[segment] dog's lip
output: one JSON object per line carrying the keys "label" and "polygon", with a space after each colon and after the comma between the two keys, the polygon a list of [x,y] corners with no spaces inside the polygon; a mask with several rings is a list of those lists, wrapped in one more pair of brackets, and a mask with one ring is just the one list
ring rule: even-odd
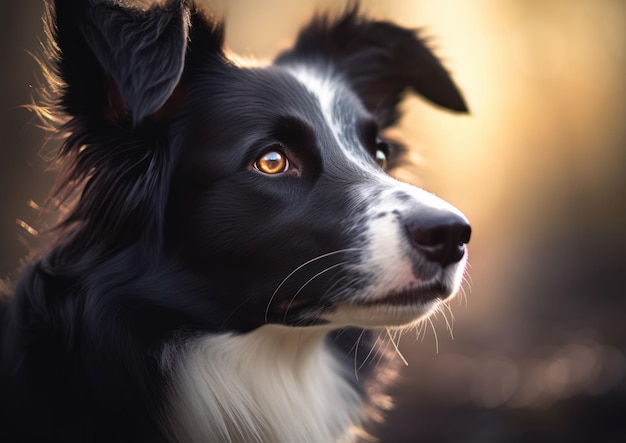
{"label": "dog's lip", "polygon": [[399,290],[392,291],[374,300],[360,301],[357,304],[370,307],[383,305],[392,306],[409,306],[421,303],[426,303],[438,299],[446,299],[450,294],[450,289],[445,283],[437,281],[432,283],[409,287]]}
{"label": "dog's lip", "polygon": [[277,307],[282,310],[286,311],[303,307],[308,305],[312,303],[310,299],[304,298],[294,298],[292,299],[285,299],[277,302]]}
{"label": "dog's lip", "polygon": [[[349,301],[348,304],[356,305],[364,307],[389,306],[410,306],[427,303],[437,299],[444,300],[450,296],[452,291],[448,285],[440,281],[434,281],[429,283],[423,283],[396,290],[390,291],[381,297],[374,299]],[[297,297],[299,298],[285,299],[276,303],[276,305],[281,311],[295,311],[301,309],[305,309],[316,303],[312,300],[304,297]]]}

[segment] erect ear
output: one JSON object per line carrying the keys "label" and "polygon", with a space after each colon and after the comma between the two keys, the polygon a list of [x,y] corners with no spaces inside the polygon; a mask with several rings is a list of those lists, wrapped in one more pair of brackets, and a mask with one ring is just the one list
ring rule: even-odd
{"label": "erect ear", "polygon": [[62,105],[65,111],[75,117],[107,118],[111,120],[126,120],[135,125],[142,121],[145,117],[156,112],[167,102],[179,81],[184,67],[189,25],[189,9],[184,0],[167,0],[164,4],[146,9],[122,5],[118,0],[54,0],[53,32],[58,50],[58,73],[65,86],[62,96]]}
{"label": "erect ear", "polygon": [[319,66],[326,67],[344,76],[359,96],[368,110],[375,116],[382,127],[386,127],[396,122],[398,115],[397,107],[405,90],[410,89],[438,106],[457,112],[469,112],[465,102],[459,90],[441,63],[415,31],[402,28],[388,22],[369,20],[359,15],[358,5],[354,5],[335,21],[326,15],[317,17],[301,31],[294,47],[278,56],[276,64]]}

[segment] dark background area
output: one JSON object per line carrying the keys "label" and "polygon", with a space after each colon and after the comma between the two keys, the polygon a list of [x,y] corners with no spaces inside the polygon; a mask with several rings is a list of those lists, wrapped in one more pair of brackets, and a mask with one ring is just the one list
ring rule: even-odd
{"label": "dark background area", "polygon": [[[414,147],[415,167],[397,173],[401,178],[418,183],[461,208],[472,221],[474,233],[470,247],[470,268],[464,294],[450,303],[450,311],[427,324],[421,336],[410,330],[402,336],[401,351],[408,362],[394,391],[396,407],[382,429],[383,442],[462,443],[493,442],[626,442],[626,3],[621,0],[512,0],[362,1],[365,10],[408,27],[424,27],[464,91],[473,113],[469,116],[452,116],[411,97],[405,104],[405,117],[396,133]],[[0,134],[0,276],[10,277],[27,254],[33,239],[27,228],[38,228],[37,213],[29,202],[42,203],[53,178],[38,155],[46,136],[34,114],[21,105],[28,105],[37,86],[38,66],[29,52],[37,52],[42,34],[40,1],[0,2]],[[339,1],[261,1],[214,1],[215,10],[228,16],[227,43],[239,55],[269,59],[292,41],[297,30],[315,10],[329,7],[340,10]],[[454,340],[447,326],[454,318]]]}

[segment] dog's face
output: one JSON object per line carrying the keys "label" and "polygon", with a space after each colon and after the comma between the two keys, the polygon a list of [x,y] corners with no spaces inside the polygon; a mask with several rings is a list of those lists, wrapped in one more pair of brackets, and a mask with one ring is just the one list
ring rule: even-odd
{"label": "dog's face", "polygon": [[59,72],[66,85],[61,102],[73,134],[64,147],[64,155],[73,156],[67,183],[88,180],[69,222],[76,222],[75,251],[117,250],[135,243],[145,260],[162,260],[175,275],[185,274],[184,282],[166,302],[201,324],[222,324],[224,329],[248,330],[270,322],[299,326],[326,324],[332,325],[387,326],[405,325],[420,318],[458,290],[466,260],[465,244],[471,235],[468,222],[458,210],[423,190],[396,181],[384,171],[398,162],[399,147],[384,138],[383,131],[398,120],[398,105],[404,93],[412,91],[443,108],[465,113],[464,101],[447,72],[415,33],[389,23],[364,19],[355,7],[334,20],[320,16],[302,31],[293,49],[283,52],[270,67],[244,67],[234,64],[223,52],[223,29],[209,20],[191,2],[171,0],[149,10],[126,9],[116,2],[59,2],[56,7]]}
{"label": "dog's face", "polygon": [[209,75],[197,85],[198,93],[184,119],[184,133],[193,134],[186,140],[176,181],[181,187],[171,194],[178,202],[175,241],[196,271],[227,292],[211,294],[216,303],[224,303],[235,325],[238,317],[295,325],[319,324],[373,326],[405,325],[420,318],[458,289],[466,260],[464,244],[469,240],[469,226],[463,215],[450,205],[424,191],[391,178],[384,170],[399,153],[392,143],[385,142],[376,118],[366,109],[357,95],[341,77],[312,67],[295,65],[261,68],[221,67],[220,82],[212,82]]}

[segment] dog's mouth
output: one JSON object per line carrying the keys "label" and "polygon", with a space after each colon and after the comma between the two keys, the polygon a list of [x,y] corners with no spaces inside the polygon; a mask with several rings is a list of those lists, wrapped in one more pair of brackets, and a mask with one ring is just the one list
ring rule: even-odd
{"label": "dog's mouth", "polygon": [[275,305],[277,320],[288,323],[292,322],[300,326],[307,324],[315,325],[319,324],[343,326],[376,327],[391,327],[409,325],[428,316],[438,304],[451,297],[456,291],[456,287],[444,279],[427,282],[415,283],[400,289],[392,290],[376,296],[365,296],[359,297],[354,295],[340,300],[330,300],[322,301],[318,299],[301,296],[277,301]]}
{"label": "dog's mouth", "polygon": [[424,304],[432,301],[436,299],[444,300],[450,296],[452,292],[448,285],[439,281],[431,283],[407,288],[400,290],[390,292],[383,296],[374,300],[359,301],[355,303],[361,306],[373,307],[380,306],[395,306],[399,307],[406,306],[410,306],[418,304]]}
{"label": "dog's mouth", "polygon": [[286,312],[291,310],[295,310],[307,307],[314,304],[313,300],[306,298],[295,298],[293,299],[288,299],[282,300],[276,303],[277,308],[282,311]]}
{"label": "dog's mouth", "polygon": [[[436,299],[444,300],[452,294],[452,291],[448,285],[442,282],[439,281],[389,292],[383,296],[373,300],[357,300],[349,301],[348,304],[356,305],[365,307],[388,306],[393,306],[402,307],[428,303]],[[276,303],[277,308],[283,311],[291,311],[306,308],[312,305],[315,305],[315,301],[308,298],[304,298],[285,299]]]}

